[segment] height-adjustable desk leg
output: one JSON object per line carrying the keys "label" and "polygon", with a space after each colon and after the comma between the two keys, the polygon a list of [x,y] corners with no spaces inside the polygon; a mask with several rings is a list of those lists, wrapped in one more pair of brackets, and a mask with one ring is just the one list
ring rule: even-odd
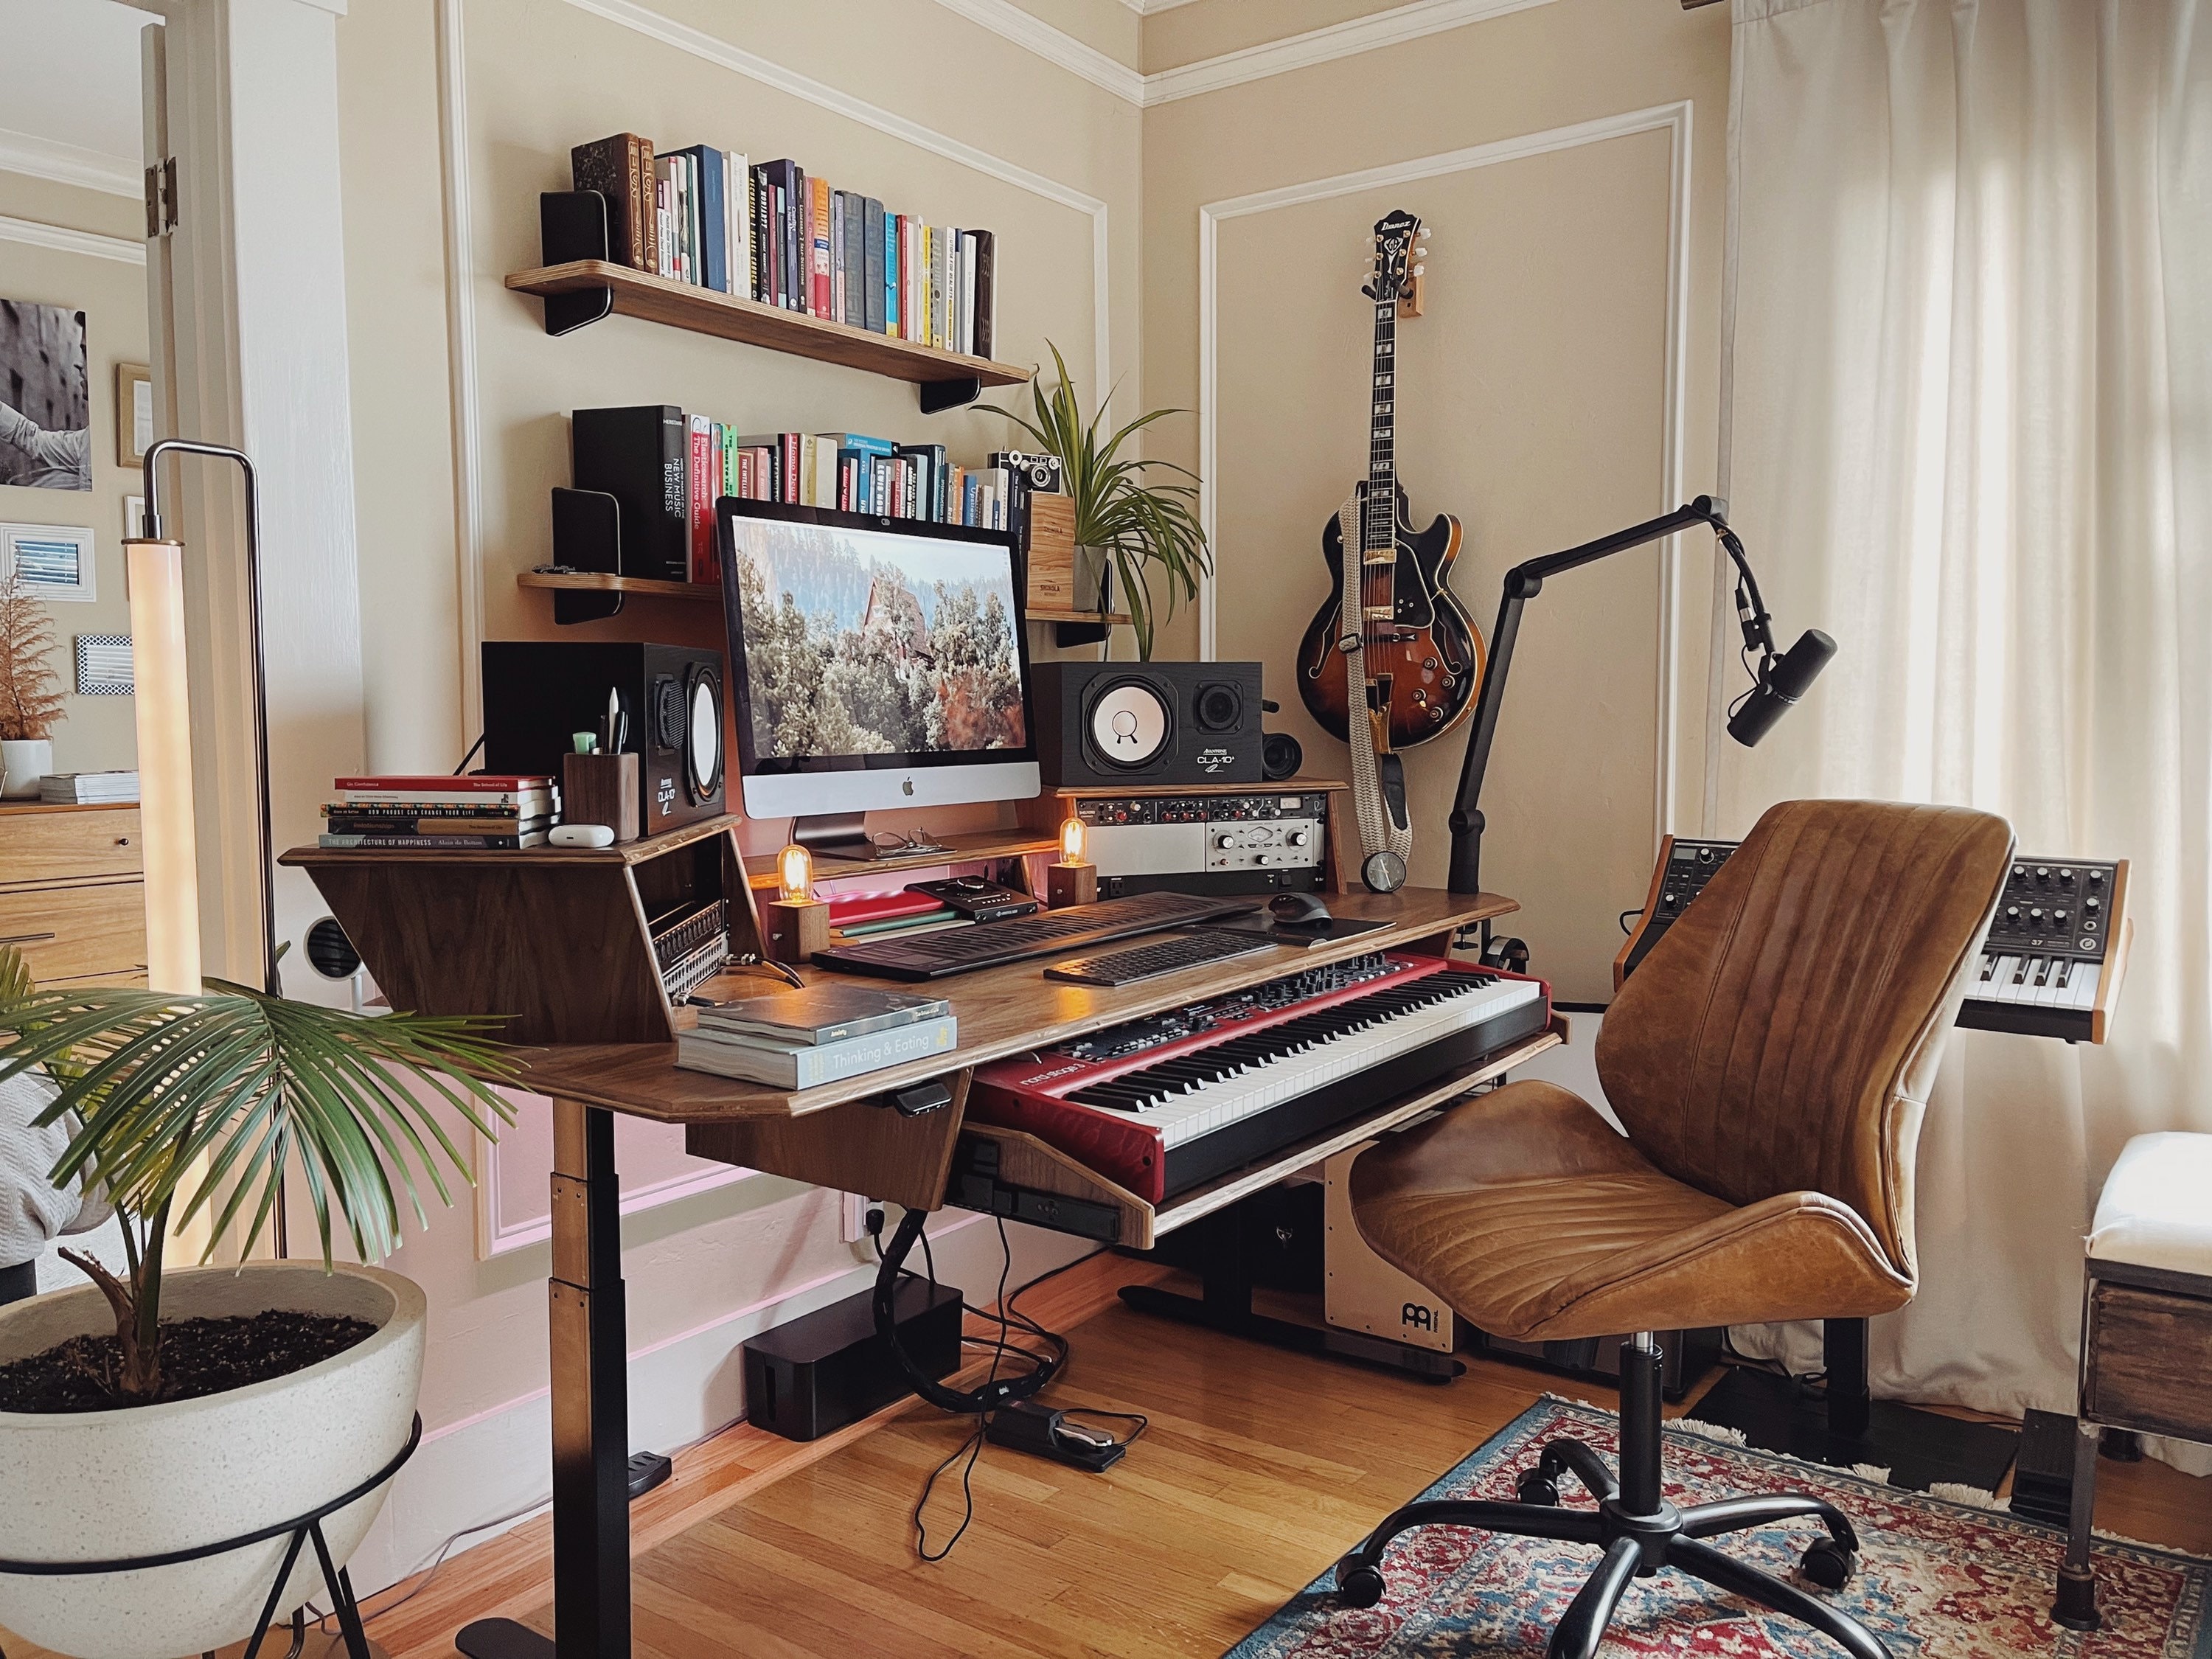
{"label": "height-adjustable desk leg", "polygon": [[556,1098],[551,1216],[553,1270],[550,1285],[556,1638],[550,1640],[511,1619],[480,1620],[456,1633],[456,1646],[471,1659],[627,1659],[631,1650],[625,1303],[620,1262],[619,1206],[611,1112]]}

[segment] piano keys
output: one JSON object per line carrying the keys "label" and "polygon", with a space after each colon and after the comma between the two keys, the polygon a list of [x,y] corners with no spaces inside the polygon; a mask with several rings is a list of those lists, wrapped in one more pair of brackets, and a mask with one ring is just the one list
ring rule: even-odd
{"label": "piano keys", "polygon": [[1324,966],[1112,1029],[1032,1057],[993,1062],[977,1069],[966,1105],[968,1121],[1024,1130],[1154,1205],[1322,1133],[1387,1098],[1412,1091],[1547,1028],[1551,1018],[1547,988],[1535,979],[1447,963],[1439,958],[1378,952]]}
{"label": "piano keys", "polygon": [[1958,1019],[1960,1026],[2094,1042],[2104,1042],[2107,1014],[2116,1000],[2132,927],[2125,913],[2127,863],[2023,857],[2013,865]]}

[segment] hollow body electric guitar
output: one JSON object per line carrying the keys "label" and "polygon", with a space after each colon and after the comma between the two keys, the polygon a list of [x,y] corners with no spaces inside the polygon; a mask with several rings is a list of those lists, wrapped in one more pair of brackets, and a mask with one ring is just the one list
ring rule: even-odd
{"label": "hollow body electric guitar", "polygon": [[[1317,611],[1304,636],[1298,656],[1298,685],[1304,705],[1316,722],[1338,738],[1353,742],[1352,710],[1360,708],[1370,726],[1378,755],[1419,744],[1449,732],[1470,709],[1482,672],[1482,646],[1476,628],[1447,584],[1447,574],[1462,545],[1462,529],[1456,517],[1441,514],[1424,529],[1415,529],[1395,465],[1395,331],[1400,307],[1417,271],[1410,257],[1421,231],[1418,216],[1400,209],[1375,225],[1373,277],[1361,290],[1375,303],[1369,474],[1358,487],[1360,615],[1345,616],[1344,541],[1340,518],[1331,517],[1322,533],[1322,556],[1333,579],[1331,597]],[[1354,690],[1348,671],[1354,648],[1364,646],[1365,684]]]}

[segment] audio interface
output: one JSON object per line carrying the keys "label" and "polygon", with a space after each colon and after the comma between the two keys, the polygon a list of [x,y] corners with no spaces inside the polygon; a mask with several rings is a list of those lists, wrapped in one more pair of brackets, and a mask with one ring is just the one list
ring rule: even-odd
{"label": "audio interface", "polygon": [[1084,798],[1072,804],[1086,827],[1085,852],[1098,871],[1102,896],[1135,892],[1170,886],[1189,891],[1226,892],[1310,890],[1322,886],[1327,811],[1322,793],[1290,793]]}

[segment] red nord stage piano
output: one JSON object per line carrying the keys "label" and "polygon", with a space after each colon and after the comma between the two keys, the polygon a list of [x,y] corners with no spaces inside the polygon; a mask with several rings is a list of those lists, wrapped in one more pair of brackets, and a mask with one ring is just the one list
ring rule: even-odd
{"label": "red nord stage piano", "polygon": [[1444,963],[1437,957],[1376,952],[1313,969],[1103,1031],[1032,1056],[994,1062],[977,1069],[966,1105],[969,1121],[1024,1130],[1154,1205],[1317,1135],[1392,1097],[1406,1093],[1547,1028],[1549,989],[1540,980]]}

